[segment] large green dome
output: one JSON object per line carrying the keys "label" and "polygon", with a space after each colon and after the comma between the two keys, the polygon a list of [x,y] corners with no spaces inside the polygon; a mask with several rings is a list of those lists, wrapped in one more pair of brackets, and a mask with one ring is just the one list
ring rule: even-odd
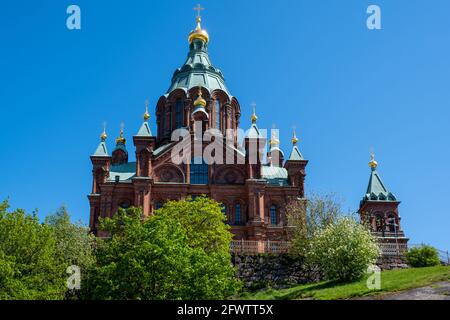
{"label": "large green dome", "polygon": [[186,91],[196,87],[202,87],[207,89],[211,92],[218,89],[222,90],[230,95],[225,83],[223,75],[221,71],[213,66],[210,60],[207,50],[207,43],[199,39],[194,39],[190,45],[190,50],[186,61],[182,67],[176,70],[172,78],[172,82],[167,94],[169,94],[173,91],[180,88]]}

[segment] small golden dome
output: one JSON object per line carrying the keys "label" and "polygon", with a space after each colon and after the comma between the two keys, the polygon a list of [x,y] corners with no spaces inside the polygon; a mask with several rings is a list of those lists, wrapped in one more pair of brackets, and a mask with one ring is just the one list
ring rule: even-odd
{"label": "small golden dome", "polygon": [[123,130],[120,131],[120,135],[116,140],[116,144],[126,144],[126,140],[123,136],[123,132],[124,134]]}
{"label": "small golden dome", "polygon": [[295,130],[293,134],[292,141],[293,145],[296,145],[299,141],[299,140],[296,135]]}
{"label": "small golden dome", "polygon": [[201,87],[199,87],[198,94],[198,98],[195,100],[194,105],[195,106],[200,106],[200,105],[204,107],[206,107],[207,103],[205,99],[202,96],[202,92]]}
{"label": "small golden dome", "polygon": [[275,146],[279,146],[280,142],[279,138],[278,140],[274,131],[272,134],[272,137],[270,141],[269,140],[269,144],[271,147]]}
{"label": "small golden dome", "polygon": [[189,43],[191,43],[194,41],[192,40],[198,39],[203,41],[206,43],[210,42],[209,41],[209,36],[206,30],[203,30],[201,27],[201,18],[199,15],[196,20],[197,21],[197,25],[195,30],[191,31],[191,32],[189,35]]}
{"label": "small golden dome", "polygon": [[147,99],[145,103],[146,109],[146,110],[143,116],[144,120],[144,121],[148,121],[150,119],[150,115],[148,111],[148,105],[149,103]]}
{"label": "small golden dome", "polygon": [[371,157],[371,161],[369,163],[369,167],[373,169],[376,169],[378,165],[378,163],[375,159],[375,156],[372,152]]}
{"label": "small golden dome", "polygon": [[107,138],[108,137],[105,131],[104,130],[100,137],[102,141],[105,141]]}
{"label": "small golden dome", "polygon": [[256,103],[252,102],[254,103],[251,104],[253,111],[251,118],[252,123],[256,124],[255,123],[257,122],[258,118],[256,114]]}

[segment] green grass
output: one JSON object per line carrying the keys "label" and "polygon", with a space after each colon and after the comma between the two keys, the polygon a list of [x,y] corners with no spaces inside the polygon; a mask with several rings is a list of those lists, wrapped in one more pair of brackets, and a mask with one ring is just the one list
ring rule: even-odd
{"label": "green grass", "polygon": [[437,282],[450,280],[450,267],[438,266],[437,267],[417,268],[387,271],[382,272],[381,277],[381,290],[372,290],[368,289],[366,284],[367,278],[351,283],[322,282],[313,284],[301,285],[286,289],[276,290],[267,290],[254,293],[246,293],[241,295],[239,299],[253,300],[251,299],[262,300],[279,300],[302,299],[333,300],[342,299],[387,293],[391,293],[429,285]]}

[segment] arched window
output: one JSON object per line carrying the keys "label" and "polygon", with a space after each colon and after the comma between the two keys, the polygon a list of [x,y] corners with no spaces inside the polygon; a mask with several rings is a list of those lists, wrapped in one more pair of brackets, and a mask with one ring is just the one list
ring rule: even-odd
{"label": "arched window", "polygon": [[156,202],[155,205],[155,210],[158,210],[162,208],[163,207],[163,203],[161,202]]}
{"label": "arched window", "polygon": [[224,204],[222,204],[220,205],[222,213],[225,217],[226,221],[228,221],[227,208],[228,207]]}
{"label": "arched window", "polygon": [[202,157],[194,157],[190,165],[190,183],[193,184],[208,184],[208,165],[207,165]]}
{"label": "arched window", "polygon": [[270,216],[270,221],[271,225],[277,225],[278,223],[277,210],[276,206],[272,205],[269,210]]}
{"label": "arched window", "polygon": [[215,100],[215,118],[216,126],[215,124],[216,129],[221,130],[221,119],[220,106],[220,102],[219,100]]}
{"label": "arched window", "polygon": [[241,206],[238,202],[235,206],[235,223],[236,225],[240,225],[241,223]]}
{"label": "arched window", "polygon": [[176,102],[175,110],[176,116],[176,129],[178,129],[182,127],[183,125],[183,101],[180,99],[179,98]]}
{"label": "arched window", "polygon": [[389,232],[391,232],[393,233],[397,231],[396,219],[395,219],[394,215],[389,215],[388,218],[387,222],[389,227]]}

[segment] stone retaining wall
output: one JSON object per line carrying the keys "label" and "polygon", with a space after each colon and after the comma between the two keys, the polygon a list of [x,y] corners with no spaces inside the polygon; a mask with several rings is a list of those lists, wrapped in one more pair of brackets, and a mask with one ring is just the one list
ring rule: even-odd
{"label": "stone retaining wall", "polygon": [[[245,288],[249,290],[257,290],[262,288],[271,287],[276,289],[301,284],[316,282],[323,280],[323,276],[318,268],[308,267],[303,263],[287,254],[258,254],[254,255],[232,254],[232,263],[236,266],[238,278],[243,280]],[[383,270],[389,270],[403,268],[407,268],[406,259],[393,256],[382,257],[377,261],[377,265]]]}

